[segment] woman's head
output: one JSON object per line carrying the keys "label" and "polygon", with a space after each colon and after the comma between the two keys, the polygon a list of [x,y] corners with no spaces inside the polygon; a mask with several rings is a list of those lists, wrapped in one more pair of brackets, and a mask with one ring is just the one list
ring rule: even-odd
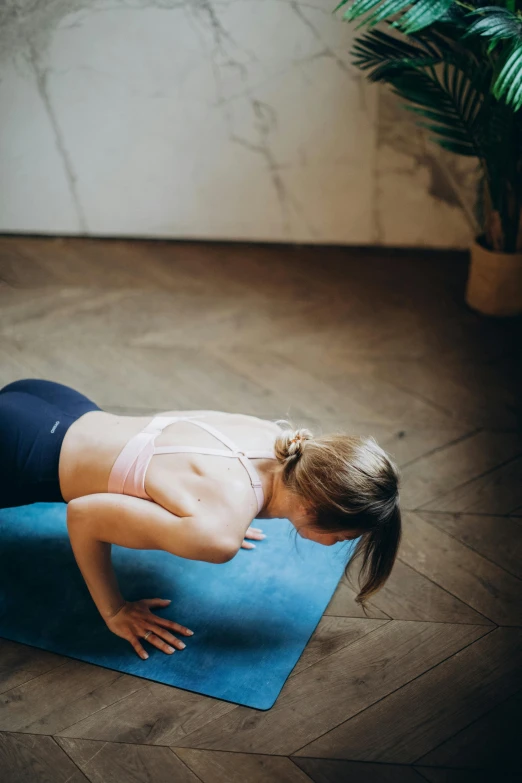
{"label": "woman's head", "polygon": [[401,515],[399,505],[399,469],[372,437],[360,437],[337,433],[315,437],[308,429],[284,429],[276,439],[275,452],[281,467],[280,478],[282,486],[289,493],[297,513],[292,521],[301,536],[329,545],[345,540],[361,537],[345,570],[356,558],[361,561],[360,588],[357,600],[362,603],[381,587],[389,576],[397,553],[401,532]]}

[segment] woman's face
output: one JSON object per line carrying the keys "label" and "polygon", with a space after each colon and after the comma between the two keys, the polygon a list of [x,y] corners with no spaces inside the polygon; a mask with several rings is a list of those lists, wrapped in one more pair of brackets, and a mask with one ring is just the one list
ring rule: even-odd
{"label": "woman's face", "polygon": [[362,535],[362,531],[354,530],[339,531],[331,533],[318,530],[314,527],[313,520],[313,515],[306,510],[305,506],[296,504],[295,508],[289,516],[290,520],[301,537],[309,539],[326,546],[331,546],[339,542],[349,540],[354,540]]}
{"label": "woman's face", "polygon": [[297,529],[302,538],[307,538],[325,546],[331,546],[342,541],[353,540],[357,538],[362,534],[358,531],[349,530],[330,533],[316,530],[311,526],[304,526]]}

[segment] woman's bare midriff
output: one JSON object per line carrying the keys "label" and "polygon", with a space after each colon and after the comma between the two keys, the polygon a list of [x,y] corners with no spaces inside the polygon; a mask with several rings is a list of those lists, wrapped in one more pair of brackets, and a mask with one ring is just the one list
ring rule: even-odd
{"label": "woman's bare midriff", "polygon": [[[61,449],[59,463],[59,479],[61,492],[66,502],[85,495],[107,492],[109,475],[116,458],[128,441],[150,423],[155,416],[196,416],[215,427],[237,444],[238,448],[248,450],[271,449],[279,428],[275,423],[244,414],[232,414],[213,411],[168,411],[146,416],[122,416],[103,411],[90,411],[75,421],[67,431]],[[145,486],[149,495],[154,499],[153,487],[160,482],[171,481],[173,475],[181,474],[193,463],[196,456],[200,465],[202,460],[212,475],[219,479],[221,472],[224,479],[230,477],[230,470],[248,482],[248,477],[239,461],[210,456],[178,453],[153,456],[147,472]],[[157,446],[180,445],[220,448],[226,448],[207,432],[189,422],[181,421],[169,425],[155,440]]]}

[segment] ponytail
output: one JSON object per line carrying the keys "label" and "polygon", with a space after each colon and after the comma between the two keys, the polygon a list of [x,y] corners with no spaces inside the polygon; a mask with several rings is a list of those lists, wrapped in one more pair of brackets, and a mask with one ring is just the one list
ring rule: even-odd
{"label": "ponytail", "polygon": [[356,598],[357,603],[364,605],[367,600],[382,587],[391,573],[397,554],[401,537],[401,513],[397,500],[388,519],[382,524],[362,536],[356,546],[355,550],[346,567],[345,574],[348,578],[348,571],[354,560],[360,560],[361,564],[359,575],[359,592]]}

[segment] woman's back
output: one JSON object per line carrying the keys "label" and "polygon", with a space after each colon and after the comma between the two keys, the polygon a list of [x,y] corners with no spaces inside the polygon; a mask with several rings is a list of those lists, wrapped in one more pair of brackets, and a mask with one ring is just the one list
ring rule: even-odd
{"label": "woman's back", "polygon": [[[165,453],[152,456],[145,477],[145,490],[151,499],[177,515],[182,516],[195,513],[198,503],[208,504],[219,500],[233,504],[237,508],[245,503],[252,506],[252,516],[257,512],[255,498],[248,474],[239,460],[206,454],[188,453]],[[59,475],[61,492],[66,501],[89,494],[107,492],[111,470],[121,451],[130,440],[150,424],[154,416],[121,416],[102,411],[90,411],[74,422],[65,435],[60,454]],[[248,451],[271,451],[280,428],[274,423],[243,414],[233,414],[216,411],[172,411],[157,413],[161,417],[194,417],[216,429],[235,444],[238,449]],[[155,447],[191,447],[226,449],[211,433],[188,421],[178,420],[164,428],[155,439]]]}

